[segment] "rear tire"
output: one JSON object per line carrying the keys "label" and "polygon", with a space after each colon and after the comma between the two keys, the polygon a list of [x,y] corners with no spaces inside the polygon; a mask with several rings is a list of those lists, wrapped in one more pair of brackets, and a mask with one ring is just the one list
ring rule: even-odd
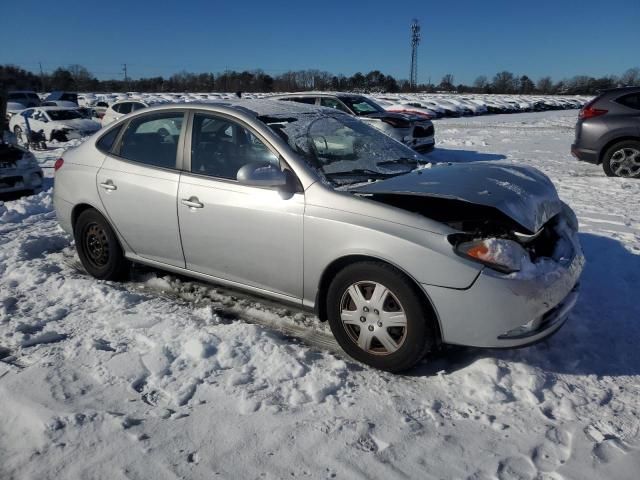
{"label": "rear tire", "polygon": [[635,178],[640,178],[640,141],[629,140],[616,143],[605,152],[602,163],[603,169],[606,175],[612,177]]}
{"label": "rear tire", "polygon": [[347,266],[336,275],[329,287],[327,298],[328,321],[335,338],[346,353],[355,359],[375,368],[391,372],[398,372],[409,369],[419,362],[436,343],[433,313],[425,304],[424,299],[413,282],[394,267],[382,262],[366,261]]}
{"label": "rear tire", "polygon": [[125,280],[129,271],[129,262],[125,257],[116,235],[104,217],[96,209],[89,209],[82,212],[76,222],[74,229],[74,236],[78,255],[86,271],[94,277],[103,280]]}

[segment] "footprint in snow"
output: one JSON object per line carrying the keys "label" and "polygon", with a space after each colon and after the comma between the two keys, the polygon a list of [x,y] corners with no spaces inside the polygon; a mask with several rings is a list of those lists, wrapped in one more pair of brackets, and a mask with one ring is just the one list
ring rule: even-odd
{"label": "footprint in snow", "polygon": [[59,342],[66,339],[68,336],[65,334],[58,333],[54,331],[48,331],[36,336],[32,336],[27,339],[22,341],[21,346],[24,348],[30,347],[41,344],[46,344]]}
{"label": "footprint in snow", "polygon": [[533,462],[538,469],[543,472],[553,472],[570,458],[571,454],[571,445],[572,441],[570,433],[558,427],[551,427],[546,431],[545,439],[541,444],[534,449],[532,457]]}
{"label": "footprint in snow", "polygon": [[101,338],[98,338],[93,340],[93,347],[97,350],[103,351],[114,352],[116,351],[111,345],[109,341],[106,340]]}
{"label": "footprint in snow", "polygon": [[497,474],[499,480],[534,480],[537,473],[536,469],[532,462],[527,458],[523,456],[513,456],[505,459],[500,462],[498,467]]}
{"label": "footprint in snow", "polygon": [[199,456],[197,452],[192,452],[187,455],[187,462],[190,463],[198,464],[199,462]]}

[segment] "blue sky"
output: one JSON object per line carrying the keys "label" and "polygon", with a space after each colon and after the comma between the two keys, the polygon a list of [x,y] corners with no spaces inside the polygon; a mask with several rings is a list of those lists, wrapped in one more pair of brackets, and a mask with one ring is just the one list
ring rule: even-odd
{"label": "blue sky", "polygon": [[619,74],[628,68],[640,65],[640,0],[583,0],[557,1],[539,0],[370,1],[328,0],[321,2],[264,0],[260,1],[202,1],[196,2],[116,0],[101,3],[60,0],[43,7],[46,1],[5,1],[0,31],[0,63],[13,63],[36,72],[40,60],[45,71],[73,63],[82,64],[100,78],[122,78],[122,63],[127,63],[130,77],[168,75],[183,70],[195,72],[261,68],[272,75],[291,69],[315,68],[348,75],[377,69],[400,78],[409,78],[409,26],[413,16],[421,22],[423,39],[419,49],[419,81],[438,83],[444,74],[453,73],[456,81],[470,83],[480,74],[492,77],[497,71],[506,70],[536,78],[548,74],[557,80],[578,74],[600,75]]}

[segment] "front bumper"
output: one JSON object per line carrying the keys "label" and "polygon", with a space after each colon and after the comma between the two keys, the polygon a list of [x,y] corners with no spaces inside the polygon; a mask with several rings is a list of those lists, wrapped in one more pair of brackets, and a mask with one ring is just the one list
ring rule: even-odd
{"label": "front bumper", "polygon": [[581,148],[576,144],[572,144],[571,149],[571,154],[579,160],[582,161],[595,164],[599,164],[599,156],[597,151],[589,149]]}
{"label": "front bumper", "polygon": [[578,294],[578,281],[586,262],[578,241],[574,239],[574,255],[572,259],[552,272],[531,278],[520,278],[498,273],[488,268],[483,270],[474,284],[465,291],[427,285],[422,285],[438,313],[443,343],[488,348],[511,348],[525,346],[543,339],[554,333],[563,325],[576,302]]}
{"label": "front bumper", "polygon": [[34,167],[30,168],[6,168],[0,169],[0,193],[10,193],[24,191],[32,191],[37,192],[42,189],[43,181],[43,173],[40,167]]}

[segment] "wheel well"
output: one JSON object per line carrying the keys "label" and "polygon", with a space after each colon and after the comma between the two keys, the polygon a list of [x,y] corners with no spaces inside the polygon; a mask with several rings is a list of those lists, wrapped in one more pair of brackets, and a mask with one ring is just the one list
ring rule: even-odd
{"label": "wheel well", "polygon": [[71,218],[71,224],[73,229],[75,230],[76,221],[81,214],[82,213],[87,210],[91,209],[95,209],[94,207],[88,204],[78,204],[73,208]]}
{"label": "wheel well", "polygon": [[352,264],[366,261],[383,263],[388,265],[398,271],[409,279],[420,296],[424,305],[430,312],[434,321],[433,323],[436,330],[437,341],[440,342],[442,337],[438,317],[432,302],[416,280],[395,265],[381,259],[364,255],[349,255],[338,259],[332,262],[324,271],[321,277],[316,297],[315,306],[315,310],[316,314],[321,321],[327,321],[327,296],[330,283],[339,271]]}
{"label": "wheel well", "polygon": [[599,163],[603,162],[605,154],[609,148],[618,143],[626,141],[640,141],[640,138],[632,136],[626,136],[624,137],[619,137],[614,139],[610,141],[601,148],[599,156]]}

